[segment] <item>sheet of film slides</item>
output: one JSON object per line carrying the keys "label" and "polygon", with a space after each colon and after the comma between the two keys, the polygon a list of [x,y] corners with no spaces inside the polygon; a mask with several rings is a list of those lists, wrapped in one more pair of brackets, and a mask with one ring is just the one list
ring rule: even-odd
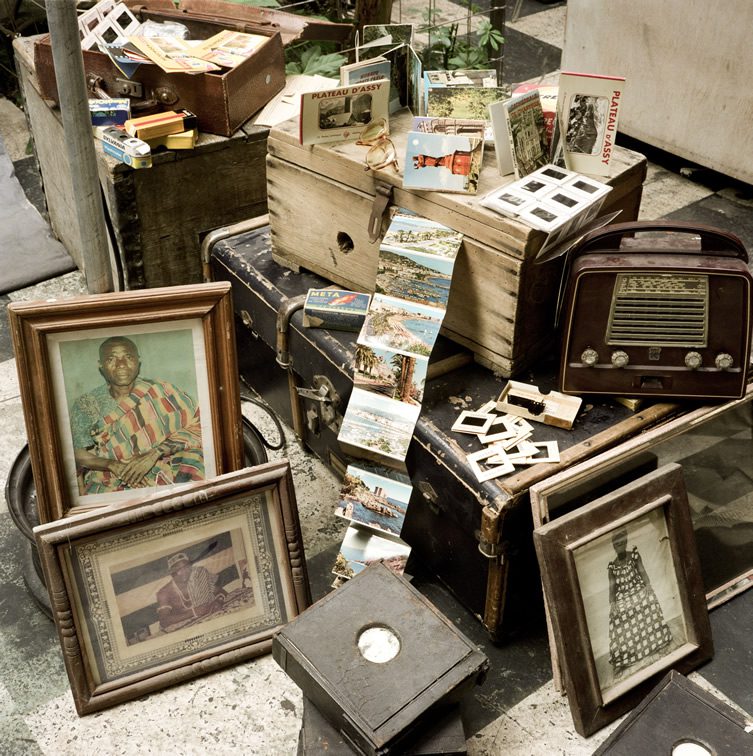
{"label": "sheet of film slides", "polygon": [[374,295],[357,341],[353,370],[354,386],[338,438],[344,450],[360,462],[348,465],[335,513],[351,521],[332,571],[340,579],[350,579],[371,562],[381,560],[392,570],[402,574],[411,548],[399,538],[413,487],[404,462],[420,412],[429,358],[445,315],[455,261],[463,235],[442,225],[400,209],[393,218],[380,246]]}

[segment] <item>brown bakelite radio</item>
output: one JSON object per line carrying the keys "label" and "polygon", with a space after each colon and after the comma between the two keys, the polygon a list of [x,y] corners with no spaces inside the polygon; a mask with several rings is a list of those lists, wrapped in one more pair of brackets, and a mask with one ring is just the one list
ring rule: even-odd
{"label": "brown bakelite radio", "polygon": [[587,235],[572,252],[561,314],[563,343],[560,370],[561,392],[688,398],[741,398],[745,391],[751,336],[751,276],[746,249],[736,235],[713,228],[678,222],[637,222],[611,225]]}

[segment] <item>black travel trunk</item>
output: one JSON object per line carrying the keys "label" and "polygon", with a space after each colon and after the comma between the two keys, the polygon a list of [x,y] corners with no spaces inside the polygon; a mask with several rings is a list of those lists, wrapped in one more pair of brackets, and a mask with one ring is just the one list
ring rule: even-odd
{"label": "black travel trunk", "polygon": [[[670,404],[638,415],[607,399],[598,399],[571,431],[537,424],[533,440],[557,440],[564,461],[561,465],[541,464],[504,478],[479,483],[464,457],[482,448],[476,437],[449,430],[462,409],[476,409],[498,396],[507,382],[473,361],[471,353],[441,336],[432,354],[422,408],[406,460],[414,489],[401,536],[412,548],[408,572],[437,576],[479,620],[495,642],[524,628],[532,621],[543,623],[540,581],[531,537],[532,521],[527,486],[566,465],[621,441],[670,411]],[[240,374],[296,432],[304,444],[340,476],[352,460],[343,453],[336,439],[352,387],[352,362],[357,334],[303,327],[302,303],[309,288],[324,288],[331,284],[313,273],[291,271],[273,262],[267,225],[214,242],[209,259],[212,278],[232,282]],[[554,387],[554,366],[529,378],[544,392]]]}

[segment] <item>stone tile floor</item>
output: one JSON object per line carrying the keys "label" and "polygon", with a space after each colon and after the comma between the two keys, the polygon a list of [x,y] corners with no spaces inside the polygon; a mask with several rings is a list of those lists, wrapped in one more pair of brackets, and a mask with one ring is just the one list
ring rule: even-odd
{"label": "stone tile floor", "polygon": [[[31,600],[21,575],[29,550],[11,520],[5,501],[0,499],[0,753],[99,754],[195,754],[209,752],[224,754],[294,754],[303,709],[300,691],[267,656],[81,719],[75,713],[54,627]],[[641,218],[671,217],[702,220],[736,231],[753,250],[752,190],[642,145],[627,145],[649,154],[650,162],[641,211]],[[513,704],[485,715],[481,729],[469,732],[468,751],[475,756],[502,754],[589,754],[607,737],[613,726],[586,740],[575,734],[566,700],[554,691],[551,680],[513,697]],[[8,302],[70,296],[86,292],[82,276],[77,272],[0,297],[0,482],[5,486],[14,460],[25,442],[25,430],[5,311]],[[312,563],[341,539],[342,526],[332,514],[338,486],[335,477],[315,458],[300,447],[286,428],[287,448],[270,456],[288,455],[294,475],[308,561]],[[553,73],[558,68],[563,36],[565,6],[524,1],[520,18],[507,26],[506,79],[513,82]],[[14,163],[26,161],[23,117],[6,101],[0,101],[0,134]],[[271,439],[275,433],[264,413],[250,404],[244,410]],[[715,692],[702,669],[690,677]],[[483,686],[476,691],[474,706],[486,705]],[[452,3],[445,2],[442,10],[453,12]]]}

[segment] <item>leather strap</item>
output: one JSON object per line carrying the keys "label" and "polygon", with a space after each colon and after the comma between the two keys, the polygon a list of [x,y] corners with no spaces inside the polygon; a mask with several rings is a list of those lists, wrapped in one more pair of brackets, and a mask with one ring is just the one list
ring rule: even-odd
{"label": "leather strap", "polygon": [[[678,221],[636,221],[609,225],[587,234],[578,246],[572,252],[573,258],[585,254],[603,252],[607,250],[619,250],[622,241],[625,236],[639,232],[663,232],[682,233],[699,236],[701,242],[699,251],[706,254],[739,258],[747,263],[748,255],[743,243],[735,234],[710,226]],[[659,250],[663,254],[687,254],[696,251],[690,248],[664,249]]]}

